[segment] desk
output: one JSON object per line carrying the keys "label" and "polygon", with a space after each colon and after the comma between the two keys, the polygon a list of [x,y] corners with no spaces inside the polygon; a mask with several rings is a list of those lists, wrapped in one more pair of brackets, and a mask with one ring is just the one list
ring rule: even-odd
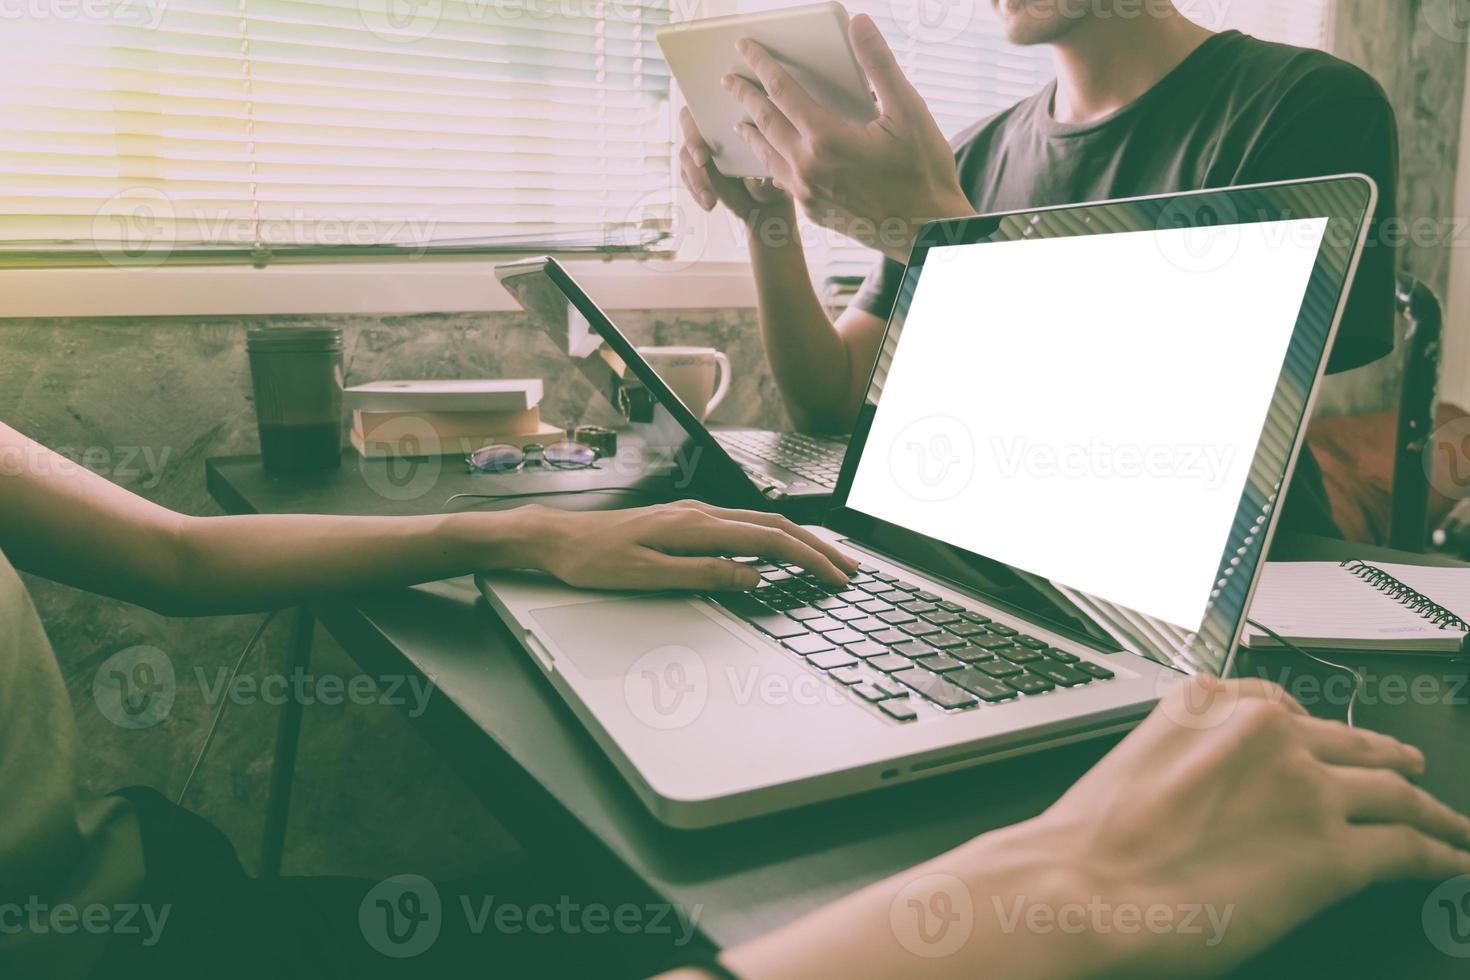
{"label": "desk", "polygon": [[[427,711],[412,723],[526,848],[571,872],[614,883],[632,900],[639,894],[694,909],[705,936],[723,946],[746,940],[881,877],[900,871],[979,834],[1039,814],[1116,741],[1073,746],[732,826],[697,832],[670,831],[651,818],[466,578],[413,588],[316,603],[311,612],[367,673],[419,674],[437,685]],[[1376,889],[1322,916],[1241,972],[1240,976],[1464,977],[1467,964],[1436,952],[1424,935],[1419,916],[1429,884]],[[445,470],[429,492],[389,500],[380,494],[382,464],[346,459],[343,470],[316,477],[272,480],[251,457],[211,460],[206,468],[210,493],[230,513],[300,512],[353,514],[438,512],[450,494],[485,486],[484,479]],[[1421,745],[1429,756],[1428,786],[1463,809],[1470,810],[1470,712],[1464,663],[1358,656],[1350,662],[1369,667],[1376,679],[1431,677],[1445,696],[1430,704],[1360,706],[1358,720]],[[1336,673],[1293,655],[1275,653],[1244,666],[1292,687]],[[1346,557],[1342,542],[1284,541],[1279,558]],[[289,793],[290,732],[284,714],[276,787]],[[611,495],[555,498],[558,506],[605,507],[630,503]],[[1314,713],[1341,718],[1340,705],[1309,704]],[[1351,548],[1353,556],[1382,557],[1380,550]],[[568,480],[566,473],[525,479]]]}

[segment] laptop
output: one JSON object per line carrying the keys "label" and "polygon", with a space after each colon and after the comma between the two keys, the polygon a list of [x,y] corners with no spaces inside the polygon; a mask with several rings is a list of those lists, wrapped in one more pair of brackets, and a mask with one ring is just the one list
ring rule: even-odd
{"label": "laptop", "polygon": [[682,401],[599,306],[556,259],[541,257],[502,264],[495,270],[503,285],[571,360],[642,441],[644,449],[667,462],[680,489],[732,506],[777,510],[794,517],[817,518],[831,502],[846,449],[846,440],[795,433],[732,427],[707,427]]}
{"label": "laptop", "polygon": [[1227,676],[1378,194],[1368,177],[1340,177],[983,216],[926,225],[914,249],[836,488],[836,507],[816,532],[863,563],[846,587],[829,588],[794,566],[752,559],[763,583],[749,593],[715,595],[596,593],[568,588],[543,575],[498,573],[478,579],[484,594],[656,818],[674,827],[701,828],[914,780],[1129,729],[1180,679],[1200,672]]}

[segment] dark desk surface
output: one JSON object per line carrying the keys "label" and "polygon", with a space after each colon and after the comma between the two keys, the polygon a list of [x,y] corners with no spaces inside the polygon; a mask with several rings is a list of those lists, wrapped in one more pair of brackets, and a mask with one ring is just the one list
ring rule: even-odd
{"label": "dark desk surface", "polygon": [[[416,672],[434,681],[438,692],[416,726],[525,846],[590,875],[595,873],[692,910],[706,935],[723,946],[748,939],[878,878],[901,870],[988,830],[1038,814],[1114,743],[1110,740],[1070,747],[728,827],[695,832],[669,830],[650,817],[466,578],[414,588],[320,603],[315,608],[323,624],[371,674]],[[323,476],[272,480],[253,457],[212,460],[207,481],[214,498],[231,513],[278,512],[401,514],[441,512],[449,495],[462,492],[515,492],[617,483],[604,474],[522,474],[511,477],[472,477],[450,463],[431,480],[387,476],[387,464],[346,458],[343,469]],[[1431,884],[1376,889],[1320,917],[1243,973],[1250,976],[1464,976],[1465,964],[1437,952],[1427,941],[1419,915]],[[1470,812],[1470,708],[1464,661],[1357,656],[1337,658],[1368,672],[1373,703],[1359,704],[1357,721],[1420,745],[1429,757],[1428,787]],[[1336,672],[1288,653],[1245,659],[1242,669],[1282,682],[1319,715],[1341,718],[1344,707],[1320,692]],[[1278,558],[1387,557],[1383,550],[1307,539],[1281,541]],[[599,495],[546,499],[557,506],[604,507],[646,502],[638,498]],[[521,502],[493,501],[481,505],[499,508]]]}

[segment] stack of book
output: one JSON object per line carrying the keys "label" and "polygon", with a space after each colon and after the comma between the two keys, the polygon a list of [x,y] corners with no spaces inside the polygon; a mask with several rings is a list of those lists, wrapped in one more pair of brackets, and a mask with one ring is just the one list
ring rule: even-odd
{"label": "stack of book", "polygon": [[541,420],[539,409],[543,388],[540,379],[511,379],[507,380],[406,381],[376,382],[346,389],[344,403],[352,412],[351,443],[364,458],[463,456],[483,446],[500,443],[516,445],[553,442],[563,437],[563,430]]}

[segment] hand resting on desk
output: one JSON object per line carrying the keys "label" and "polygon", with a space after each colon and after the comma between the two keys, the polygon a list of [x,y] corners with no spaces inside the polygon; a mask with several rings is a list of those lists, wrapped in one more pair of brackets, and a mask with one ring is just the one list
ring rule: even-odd
{"label": "hand resting on desk", "polygon": [[744,980],[816,980],[854,977],[961,978],[1204,977],[1236,967],[1323,909],[1374,883],[1407,878],[1444,879],[1470,873],[1470,822],[1409,782],[1425,765],[1420,751],[1386,736],[1311,717],[1280,688],[1259,680],[1228,682],[1204,677],[1180,685],[1147,720],[1040,817],[980,837],[900,875],[876,883],[765,937],[726,951],[720,959]]}

